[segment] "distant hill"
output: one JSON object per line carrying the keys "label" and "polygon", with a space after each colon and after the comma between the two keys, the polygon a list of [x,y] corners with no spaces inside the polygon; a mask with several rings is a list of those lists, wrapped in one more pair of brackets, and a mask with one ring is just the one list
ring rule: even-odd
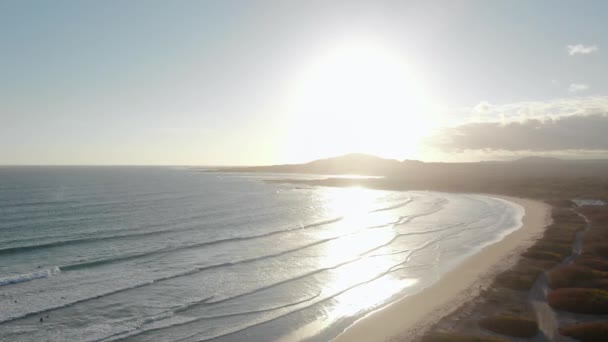
{"label": "distant hill", "polygon": [[347,154],[347,155],[317,160],[302,164],[293,164],[266,166],[240,167],[221,167],[214,170],[225,172],[280,173],[293,173],[335,175],[360,175],[389,177],[406,181],[418,181],[422,179],[438,181],[463,182],[486,179],[556,178],[589,177],[608,177],[608,159],[590,160],[572,160],[544,157],[527,157],[510,161],[495,161],[455,163],[423,162],[415,160],[408,160],[400,161],[393,159],[387,159],[365,154]]}
{"label": "distant hill", "polygon": [[219,170],[227,172],[255,172],[278,173],[300,173],[321,174],[342,175],[347,174],[377,176],[385,176],[399,171],[402,167],[402,163],[394,159],[386,159],[371,155],[355,153],[341,156],[316,160],[303,164],[293,164],[266,166],[240,167],[220,168]]}
{"label": "distant hill", "polygon": [[548,163],[560,163],[565,162],[567,161],[562,159],[549,157],[533,156],[529,156],[531,157],[526,157],[518,159],[517,159],[510,162],[517,163],[533,163],[537,164]]}
{"label": "distant hill", "polygon": [[608,190],[608,159],[584,160],[563,159],[539,157],[531,157],[508,161],[464,162],[458,163],[432,163],[406,160],[402,162],[365,155],[348,155],[339,157],[319,160],[304,164],[267,167],[231,169],[237,172],[290,172],[328,174],[359,174],[385,176],[380,178],[362,179],[343,177],[328,177],[320,179],[308,179],[284,177],[280,179],[268,180],[269,182],[329,186],[361,186],[370,188],[390,190],[424,190],[458,192],[507,194],[532,198],[554,199],[566,194],[571,198],[599,198],[604,199]]}

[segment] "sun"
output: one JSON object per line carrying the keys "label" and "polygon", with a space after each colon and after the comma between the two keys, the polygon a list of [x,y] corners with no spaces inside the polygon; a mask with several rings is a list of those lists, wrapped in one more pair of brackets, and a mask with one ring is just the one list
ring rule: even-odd
{"label": "sun", "polygon": [[386,157],[399,158],[415,157],[420,140],[429,130],[433,123],[423,114],[428,100],[422,79],[402,55],[378,44],[364,43],[338,44],[302,67],[291,91],[289,104],[290,126],[285,151],[298,162],[323,157],[355,152],[373,154]]}

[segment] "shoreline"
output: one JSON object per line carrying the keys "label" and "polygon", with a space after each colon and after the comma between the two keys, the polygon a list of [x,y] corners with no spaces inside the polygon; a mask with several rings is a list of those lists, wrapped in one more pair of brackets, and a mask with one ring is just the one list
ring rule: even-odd
{"label": "shoreline", "polygon": [[[357,341],[392,341],[411,340],[419,337],[433,324],[479,294],[480,290],[486,288],[493,280],[496,275],[513,265],[523,251],[541,237],[546,226],[550,225],[551,215],[551,205],[535,200],[492,194],[478,194],[484,196],[504,200],[521,206],[525,209],[521,227],[505,236],[500,240],[483,248],[476,254],[468,258],[444,275],[435,283],[418,293],[404,297],[368,314],[354,323],[332,340],[336,342]],[[416,314],[407,315],[408,311]]]}

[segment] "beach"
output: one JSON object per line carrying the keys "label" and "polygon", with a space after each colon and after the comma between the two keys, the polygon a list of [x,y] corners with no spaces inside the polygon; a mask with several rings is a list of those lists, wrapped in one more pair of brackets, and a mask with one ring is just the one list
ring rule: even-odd
{"label": "beach", "polygon": [[550,224],[551,216],[551,208],[548,204],[530,199],[495,195],[488,195],[523,206],[525,213],[522,220],[522,226],[499,241],[484,248],[478,253],[468,258],[452,270],[441,277],[439,281],[418,293],[401,299],[369,314],[357,321],[333,340],[337,342],[346,341],[408,341],[416,339],[431,325],[454,310],[460,305],[475,297],[480,291],[486,288],[497,274],[513,265],[518,258],[520,253],[530,246],[542,236],[545,227]]}

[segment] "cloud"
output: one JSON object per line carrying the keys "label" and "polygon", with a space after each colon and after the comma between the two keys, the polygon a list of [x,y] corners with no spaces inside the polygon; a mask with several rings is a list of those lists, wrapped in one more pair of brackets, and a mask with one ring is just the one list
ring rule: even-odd
{"label": "cloud", "polygon": [[548,102],[533,102],[495,106],[494,120],[468,123],[441,130],[429,143],[447,152],[461,152],[482,151],[487,153],[500,152],[547,152],[552,153],[572,151],[608,151],[608,97],[591,97],[587,98],[557,100]]}
{"label": "cloud", "polygon": [[460,118],[458,122],[452,122],[452,124],[459,124],[463,123],[462,118],[469,116],[469,121],[498,121],[501,117],[504,122],[521,121],[537,118],[535,119],[557,118],[562,116],[581,115],[586,115],[604,112],[608,112],[608,96],[589,96],[585,97],[576,97],[557,99],[546,101],[534,101],[520,102],[505,104],[494,104],[483,107],[485,111],[483,116],[476,115],[479,104],[473,107],[443,109],[446,115]]}
{"label": "cloud", "polygon": [[473,108],[474,113],[483,114],[489,113],[492,108],[492,106],[489,102],[483,101],[481,102]]}
{"label": "cloud", "polygon": [[513,122],[505,124],[497,122],[473,123],[464,125],[450,129],[444,132],[447,136],[444,142],[444,149],[461,151],[466,150],[495,150],[518,151],[548,151],[571,150],[608,150],[608,113],[585,116],[573,116],[546,120],[532,119],[521,122]]}
{"label": "cloud", "polygon": [[597,45],[591,45],[587,46],[582,44],[577,44],[575,45],[568,45],[567,47],[568,53],[570,56],[578,54],[589,54],[595,52],[599,49]]}
{"label": "cloud", "polygon": [[569,88],[568,88],[570,92],[578,92],[587,90],[590,88],[589,86],[585,84],[581,84],[573,83],[574,84],[570,84]]}

